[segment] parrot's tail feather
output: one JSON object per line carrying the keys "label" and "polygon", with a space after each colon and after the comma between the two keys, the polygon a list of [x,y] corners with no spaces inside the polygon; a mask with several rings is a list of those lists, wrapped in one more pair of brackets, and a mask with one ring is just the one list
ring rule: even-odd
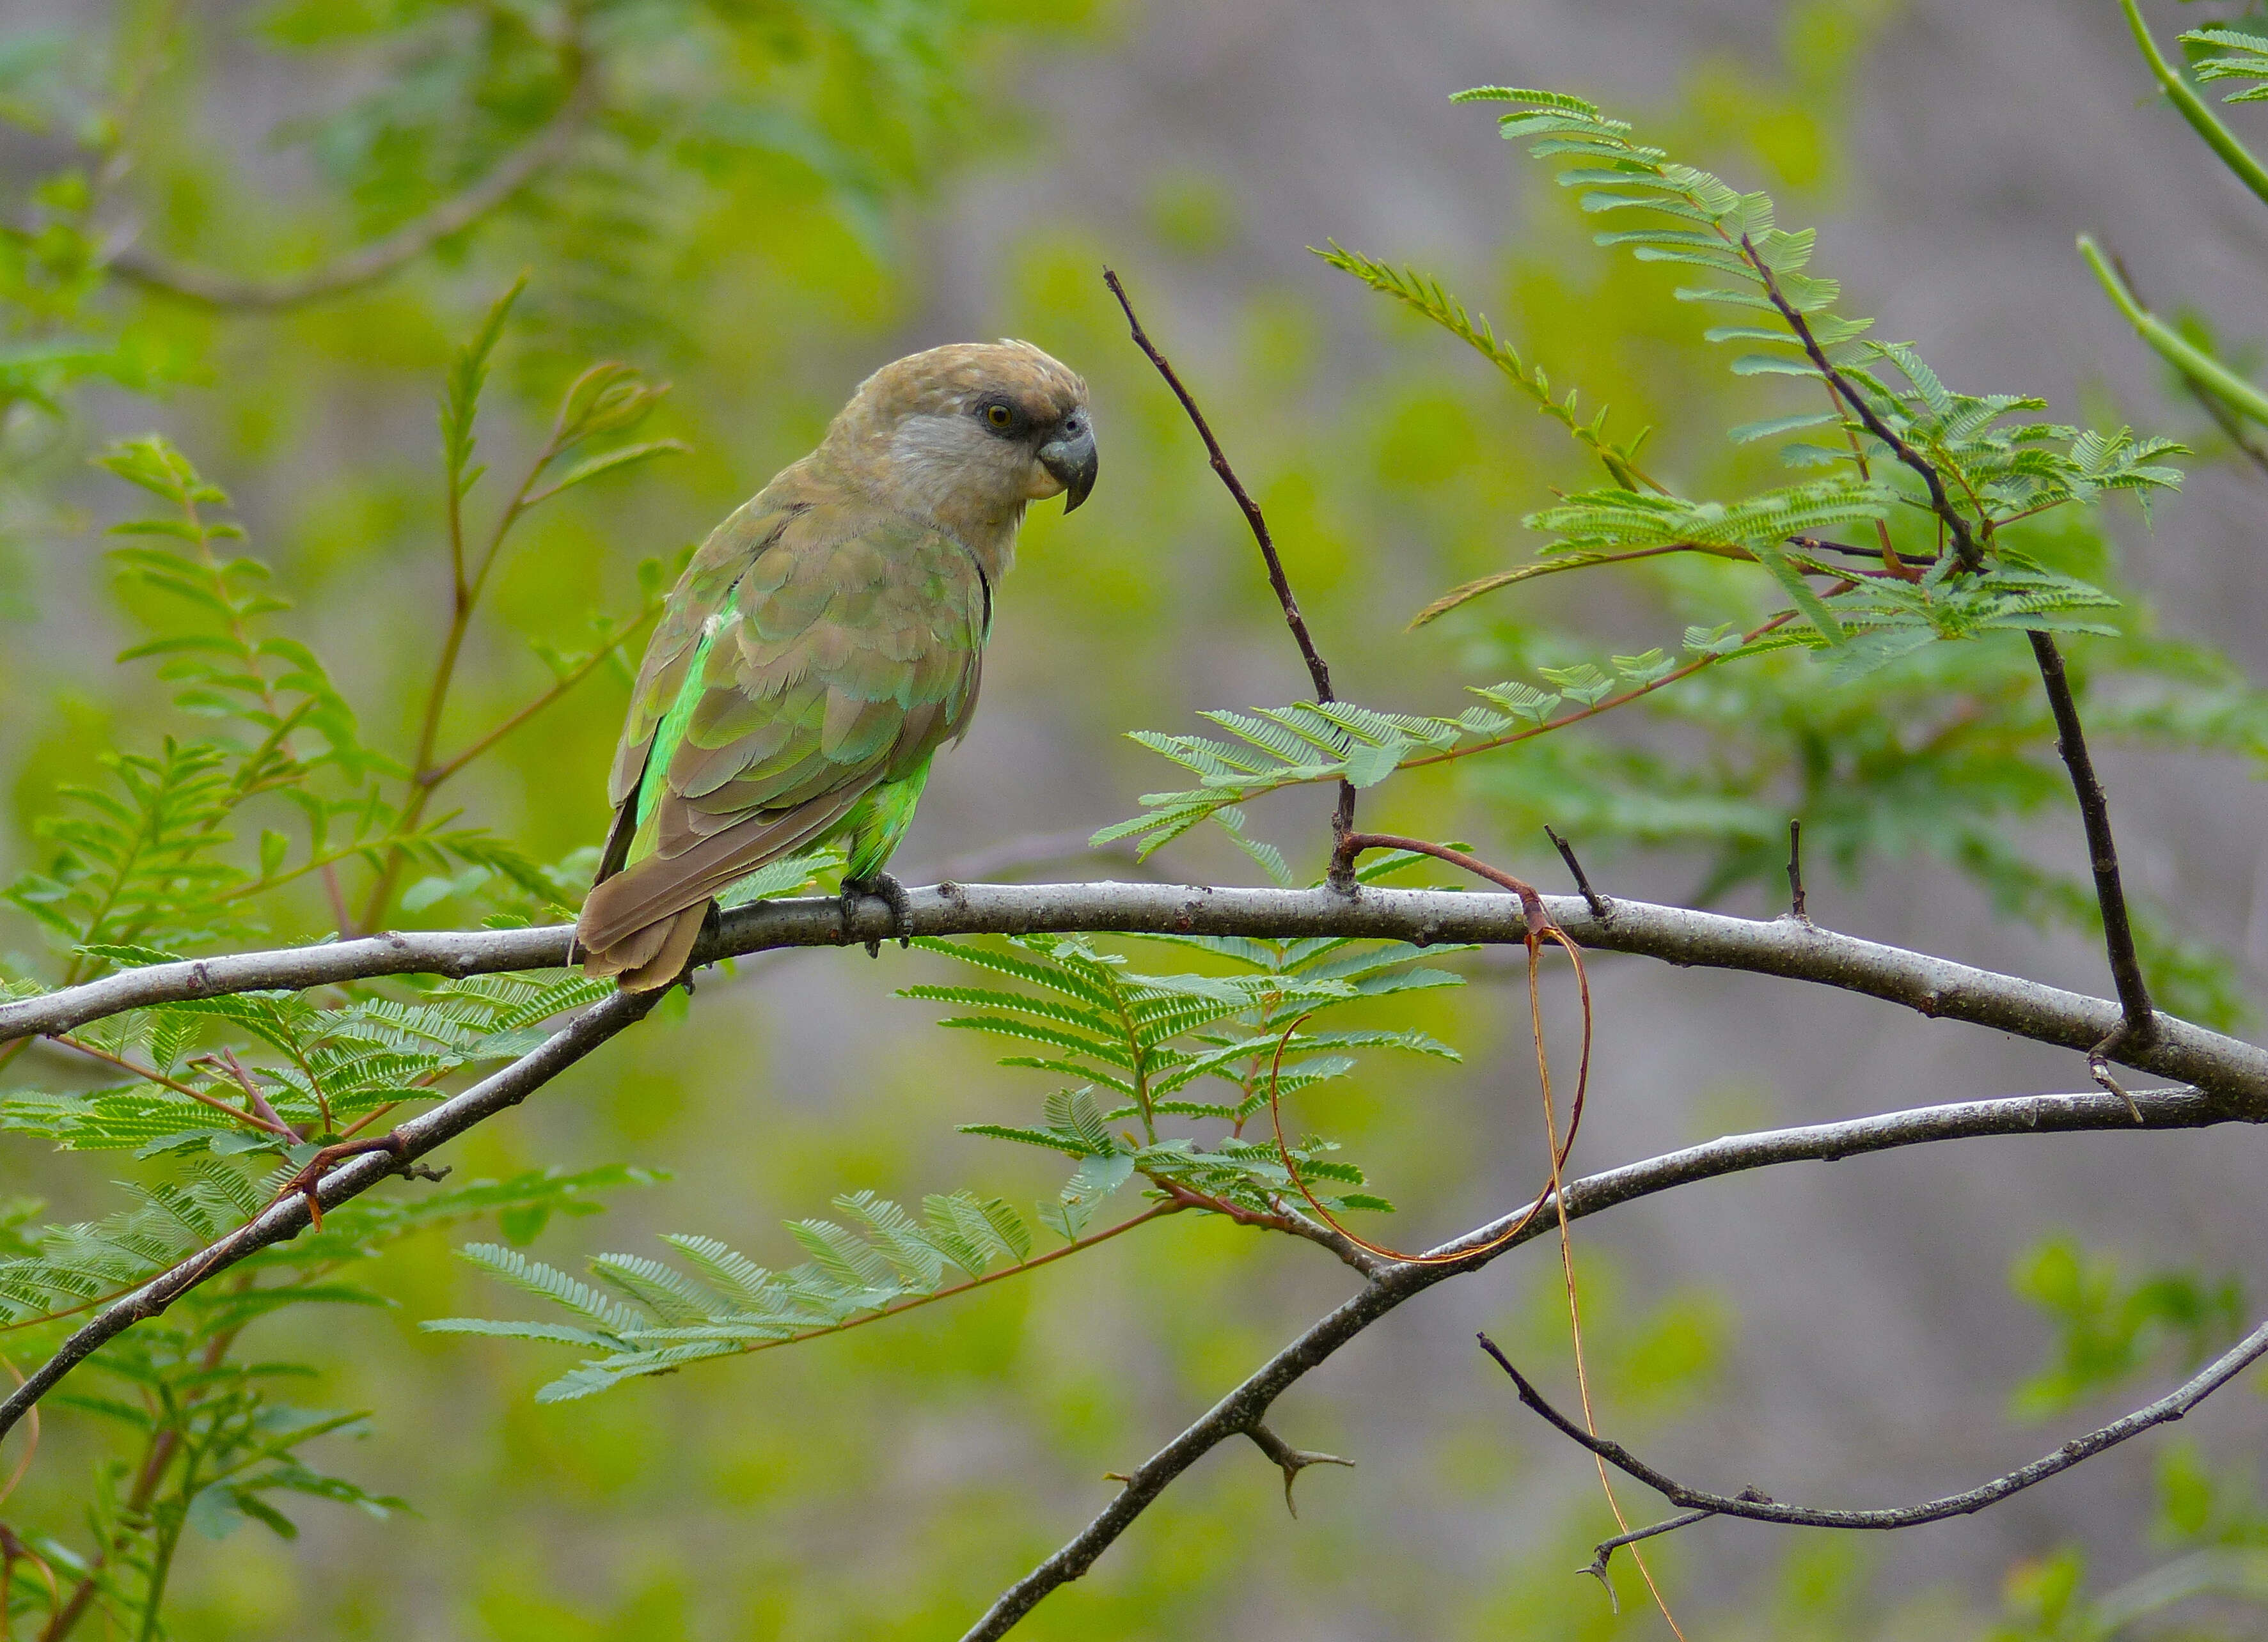
{"label": "parrot's tail feather", "polygon": [[[708,903],[681,911],[670,920],[640,932],[639,946],[652,945],[652,955],[618,971],[618,985],[624,991],[644,992],[668,986],[684,972],[688,960],[703,927]],[[658,935],[659,940],[649,944],[643,937]],[[623,950],[619,948],[608,955],[610,962]]]}
{"label": "parrot's tail feather", "polygon": [[789,810],[755,815],[672,856],[650,855],[593,887],[578,918],[575,938],[586,975],[619,977],[629,990],[646,990],[669,983],[684,968],[709,904],[724,888],[762,866],[806,847],[842,819],[865,789],[864,784],[848,792],[827,795]]}
{"label": "parrot's tail feather", "polygon": [[581,962],[585,973],[594,978],[607,978],[644,967],[661,949],[674,927],[674,919],[666,919],[631,932],[629,935],[602,949],[586,949]]}

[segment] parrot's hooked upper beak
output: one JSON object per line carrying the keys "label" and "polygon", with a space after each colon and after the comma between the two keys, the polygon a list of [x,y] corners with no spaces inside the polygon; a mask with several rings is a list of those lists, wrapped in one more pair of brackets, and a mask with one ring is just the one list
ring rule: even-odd
{"label": "parrot's hooked upper beak", "polygon": [[1092,491],[1097,476],[1099,461],[1091,421],[1084,410],[1075,410],[1063,419],[1048,441],[1040,446],[1035,455],[1047,472],[1064,487],[1066,514],[1080,506]]}

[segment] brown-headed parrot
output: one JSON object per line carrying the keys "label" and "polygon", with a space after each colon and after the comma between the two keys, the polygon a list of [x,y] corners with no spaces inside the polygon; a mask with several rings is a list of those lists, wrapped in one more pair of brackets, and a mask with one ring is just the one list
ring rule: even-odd
{"label": "brown-headed parrot", "polygon": [[974,710],[995,601],[1027,502],[1064,494],[1067,512],[1086,499],[1098,471],[1084,381],[1034,345],[1010,341],[939,347],[889,363],[864,382],[813,452],[783,471],[710,536],[673,590],[644,657],[608,787],[616,817],[575,933],[585,971],[637,991],[666,986],[681,976],[716,895],[768,862],[835,841],[845,849],[844,896],[880,894],[902,919],[903,893],[883,869],[912,815],[938,747],[964,733]]}

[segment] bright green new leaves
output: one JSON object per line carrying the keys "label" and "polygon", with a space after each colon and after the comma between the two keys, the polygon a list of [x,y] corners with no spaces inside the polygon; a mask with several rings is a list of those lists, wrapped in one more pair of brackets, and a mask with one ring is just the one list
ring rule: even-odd
{"label": "bright green new leaves", "polygon": [[1767,491],[1731,504],[1689,501],[1675,495],[1624,489],[1604,489],[1578,494],[1550,508],[1530,514],[1522,521],[1528,528],[1556,536],[1546,553],[1605,553],[1638,548],[1771,547],[1787,540],[1887,517],[1895,503],[1895,493],[1881,485],[1822,483]]}
{"label": "bright green new leaves", "polygon": [[2212,26],[2184,33],[2180,38],[2183,45],[2204,54],[2192,57],[2191,69],[2198,80],[2234,79],[2256,82],[2251,87],[2227,92],[2221,100],[2229,104],[2268,100],[2268,38],[2256,33],[2224,26]]}
{"label": "bright green new leaves", "polygon": [[[2012,414],[2041,409],[2043,401],[2015,395],[1963,395],[1949,391],[1910,345],[1868,341],[1871,321],[1835,316],[1839,284],[1806,273],[1815,248],[1815,232],[1780,230],[1768,194],[1739,192],[1718,179],[1631,141],[1628,123],[1604,117],[1594,106],[1559,95],[1492,87],[1461,94],[1459,100],[1501,100],[1531,105],[1500,120],[1503,134],[1541,158],[1577,160],[1559,172],[1560,185],[1578,188],[1585,213],[1635,213],[1646,224],[1594,235],[1599,245],[1628,246],[1639,260],[1700,267],[1727,283],[1679,289],[1680,299],[1733,307],[1756,316],[1710,330],[1709,340],[1763,348],[1736,356],[1731,367],[1738,375],[1794,377],[1819,384],[1825,401],[1816,409],[1732,429],[1736,443],[1773,439],[1809,427],[1830,427],[1844,436],[1841,448],[1799,443],[1787,453],[1793,462],[1845,469],[1837,478],[1785,496],[1779,504],[1837,511],[1837,491],[1848,491],[1839,509],[1847,522],[1865,518],[1887,482],[1907,506],[1926,510],[1929,500],[1913,488],[1911,454],[1933,468],[1984,539],[2013,520],[2124,489],[2139,495],[2178,485],[2179,474],[2154,459],[2181,449],[2168,440],[2138,441],[2124,429],[2105,436],[2058,424],[2005,425]],[[1757,546],[1766,536],[1696,533],[1697,544]],[[1736,520],[1772,495],[1724,507]],[[1859,400],[1882,427],[1878,433],[1855,408]],[[1785,537],[1802,536],[1810,527],[1794,522]],[[1885,445],[1884,432],[1906,450]]]}
{"label": "bright green new leaves", "polygon": [[[135,1079],[80,1093],[55,1094],[15,1089],[0,1096],[0,1130],[38,1135],[70,1149],[202,1153],[228,1156],[255,1150],[282,1158],[313,1149],[274,1124],[313,1134],[399,1103],[432,1099],[439,1080],[463,1067],[523,1055],[548,1037],[544,1023],[606,996],[609,988],[570,971],[534,971],[444,983],[408,999],[370,996],[326,1009],[295,993],[248,993],[160,1006],[112,1018],[66,1040],[107,1064],[140,1072]],[[263,1045],[232,1061],[209,1051],[216,1028],[232,1028]],[[99,955],[116,961],[166,961],[171,955],[108,948]]]}
{"label": "bright green new leaves", "polygon": [[[155,634],[122,653],[121,661],[155,659],[180,712],[210,727],[196,739],[165,738],[155,751],[105,754],[108,784],[64,787],[64,806],[38,825],[52,852],[41,869],[22,875],[5,893],[80,955],[64,975],[67,983],[95,972],[87,952],[107,945],[189,949],[263,927],[271,893],[356,861],[373,868],[396,851],[436,870],[484,867],[543,905],[558,895],[540,868],[483,831],[451,823],[409,824],[379,795],[374,778],[397,766],[362,742],[355,715],[312,649],[268,626],[290,604],[269,590],[270,573],[263,561],[222,547],[243,539],[239,526],[214,516],[229,500],[165,439],[153,436],[114,445],[99,460],[116,475],[167,502],[170,511],[113,527],[136,544],[114,552],[124,590]],[[240,848],[248,810],[256,853]],[[280,827],[297,817],[296,838]]]}
{"label": "bright green new leaves", "polygon": [[30,1244],[32,1250],[0,1258],[0,1323],[14,1325],[53,1314],[69,1312],[144,1280],[150,1272],[212,1241],[258,1213],[273,1194],[239,1166],[208,1158],[175,1179],[153,1183],[121,1183],[134,1199],[133,1206],[96,1222],[30,1228],[18,1221],[10,1241]]}
{"label": "bright green new leaves", "polygon": [[[77,1558],[50,1540],[39,1543],[68,1578],[89,1580],[91,1599],[119,1633],[161,1634],[143,1619],[156,1613],[183,1535],[219,1540],[253,1521],[289,1540],[298,1533],[290,1513],[298,1500],[319,1499],[383,1516],[408,1505],[312,1465],[299,1450],[324,1434],[360,1434],[364,1415],[299,1407],[287,1393],[314,1371],[291,1363],[235,1360],[227,1349],[247,1327],[280,1311],[307,1306],[380,1308],[392,1302],[350,1276],[403,1236],[493,1214],[513,1239],[530,1237],[553,1214],[592,1214],[600,1194],[656,1178],[643,1170],[611,1167],[575,1175],[548,1171],[354,1200],[328,1215],[323,1228],[249,1255],[224,1282],[201,1286],[101,1350],[47,1405],[93,1416],[165,1462],[143,1473],[122,1464],[89,1491],[84,1508],[100,1558]],[[22,1201],[0,1211],[0,1320],[13,1327],[35,1316],[85,1308],[141,1281],[149,1268],[209,1242],[265,1205],[274,1184],[209,1158],[169,1178],[134,1186],[136,1206],[98,1223],[30,1229],[39,1205]]]}
{"label": "bright green new leaves", "polygon": [[[1274,1146],[1243,1143],[1242,1129],[1265,1103],[1278,1046],[1284,1053],[1276,1087],[1285,1096],[1347,1074],[1356,1064],[1344,1050],[1379,1047],[1455,1059],[1454,1051],[1420,1032],[1355,1028],[1311,1030],[1316,1018],[1343,1005],[1396,992],[1462,984],[1452,972],[1418,967],[1417,949],[1337,940],[1274,942],[1182,936],[1174,940],[1233,964],[1234,973],[1156,975],[1133,971],[1124,955],[1102,952],[1079,936],[1035,936],[1001,943],[926,943],[997,978],[1026,985],[909,987],[904,994],[976,1010],[940,1023],[1036,1047],[1001,1061],[1079,1081],[1049,1097],[1043,1127],[966,1125],[963,1131],[1062,1152],[1079,1163],[1056,1210],[1042,1216],[1067,1236],[1076,1236],[1094,1203],[1138,1174],[1270,1213],[1290,1184]],[[1312,1140],[1296,1153],[1303,1176],[1354,1187],[1365,1183],[1359,1169],[1323,1158],[1331,1147]],[[1223,1145],[1209,1149],[1185,1137],[1160,1135],[1159,1118],[1219,1119],[1231,1125]],[[1381,1199],[1354,1193],[1325,1202],[1333,1207],[1385,1209]]]}

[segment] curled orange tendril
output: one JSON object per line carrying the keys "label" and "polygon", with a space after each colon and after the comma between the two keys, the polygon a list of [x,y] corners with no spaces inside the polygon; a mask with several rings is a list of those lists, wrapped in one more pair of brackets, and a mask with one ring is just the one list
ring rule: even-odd
{"label": "curled orange tendril", "polygon": [[1593,1013],[1591,994],[1580,947],[1555,925],[1544,923],[1527,935],[1528,986],[1537,1064],[1548,1111],[1551,1076],[1542,1030],[1537,989],[1541,948],[1547,938],[1565,949],[1572,961],[1581,993],[1583,1038],[1577,1089],[1565,1141],[1551,1136],[1551,1182],[1516,1224],[1485,1242],[1438,1253],[1408,1253],[1369,1242],[1349,1228],[1324,1206],[1301,1174],[1285,1135],[1280,1110],[1280,1067],[1292,1038],[1308,1016],[1303,1014],[1280,1036],[1270,1063],[1268,1082],[1270,1115],[1280,1160],[1291,1181],[1314,1213],[1335,1232],[1364,1250],[1379,1257],[1415,1264],[1449,1264],[1490,1254],[1520,1239],[1547,1206],[1556,1201],[1559,1173],[1574,1142],[1585,1105],[1593,1043]]}
{"label": "curled orange tendril", "polygon": [[[1277,1149],[1286,1175],[1311,1210],[1327,1227],[1355,1246],[1378,1257],[1418,1265],[1447,1265],[1491,1255],[1520,1239],[1548,1206],[1556,1210],[1576,1374],[1586,1426],[1596,1435],[1562,1173],[1579,1131],[1587,1093],[1594,1026],[1592,994],[1580,948],[1550,917],[1535,887],[1461,850],[1415,838],[1349,832],[1341,838],[1336,863],[1345,870],[1366,847],[1401,848],[1436,858],[1493,883],[1520,897],[1527,921],[1525,937],[1529,1014],[1547,1139],[1548,1184],[1518,1221],[1487,1242],[1435,1253],[1409,1253],[1369,1242],[1351,1230],[1324,1206],[1301,1174],[1284,1133],[1280,1107],[1281,1062],[1307,1014],[1294,1020],[1277,1041],[1268,1073],[1268,1103]],[[1547,939],[1567,951],[1579,984],[1583,1033],[1578,1082],[1565,1142],[1558,1138],[1540,997],[1540,952]],[[1644,1558],[1632,1544],[1631,1557],[1657,1609],[1678,1642],[1686,1639]],[[1620,1533],[1631,1528],[1613,1490],[1603,1460],[1597,1462],[1602,1488]]]}

